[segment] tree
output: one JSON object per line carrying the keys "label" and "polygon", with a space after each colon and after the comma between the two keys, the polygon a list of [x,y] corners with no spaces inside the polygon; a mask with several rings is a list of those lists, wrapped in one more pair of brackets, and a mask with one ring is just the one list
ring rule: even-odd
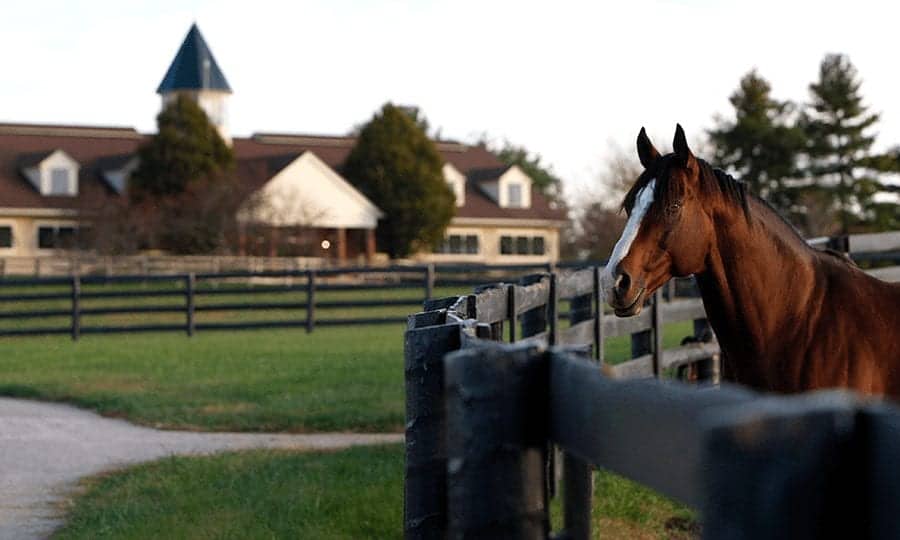
{"label": "tree", "polygon": [[852,229],[865,229],[884,224],[885,209],[875,201],[874,195],[884,189],[878,174],[897,168],[897,162],[887,157],[872,154],[871,147],[876,137],[868,132],[879,121],[879,113],[869,113],[860,93],[861,81],[856,70],[846,55],[828,54],[820,65],[818,81],[809,85],[810,101],[802,122],[809,141],[806,151],[808,158],[806,174],[812,181],[810,188],[821,193],[838,214],[841,232],[846,234]]}
{"label": "tree", "polygon": [[621,210],[621,204],[625,194],[642,172],[642,168],[633,153],[629,153],[615,145],[611,145],[603,168],[597,177],[597,189],[578,198],[581,203],[576,210],[576,215],[572,237],[574,250],[578,257],[594,260],[603,260],[607,259],[621,234],[626,221],[625,215]]}
{"label": "tree", "polygon": [[443,160],[434,144],[421,127],[424,121],[409,115],[408,111],[387,102],[359,132],[356,143],[343,166],[344,176],[387,214],[380,223],[376,233],[379,244],[392,257],[404,257],[421,249],[433,249],[443,240],[444,232],[455,212],[454,194],[443,178]]}
{"label": "tree", "polygon": [[180,95],[157,116],[158,132],[138,150],[139,165],[129,180],[129,215],[132,220],[137,217],[142,247],[156,247],[182,254],[211,252],[221,248],[235,225],[236,215],[244,194],[240,193],[232,175],[234,159],[232,151],[223,140],[202,109],[187,96]]}
{"label": "tree", "polygon": [[188,96],[181,94],[157,116],[158,133],[138,150],[139,165],[132,175],[129,184],[131,198],[139,200],[146,196],[177,195],[186,191],[189,183],[215,177],[224,177],[233,167],[234,157],[232,151],[223,140],[202,109]]}
{"label": "tree", "polygon": [[533,186],[552,200],[558,203],[562,203],[562,181],[553,171],[551,166],[542,162],[540,154],[530,152],[522,146],[515,145],[508,141],[504,141],[503,146],[493,150],[506,165],[518,165],[532,180]]}
{"label": "tree", "polygon": [[785,185],[785,180],[795,177],[797,157],[804,143],[804,133],[793,121],[795,107],[789,102],[772,99],[770,84],[753,69],[741,79],[738,89],[729,97],[734,110],[734,120],[717,118],[717,127],[708,133],[714,148],[714,158],[717,165],[730,170],[738,177],[749,184],[752,190],[786,215],[797,204],[796,193]]}

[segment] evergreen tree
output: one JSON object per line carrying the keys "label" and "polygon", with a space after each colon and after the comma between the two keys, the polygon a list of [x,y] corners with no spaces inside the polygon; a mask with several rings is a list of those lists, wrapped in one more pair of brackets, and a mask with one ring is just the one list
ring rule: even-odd
{"label": "evergreen tree", "polygon": [[231,176],[234,160],[232,151],[222,139],[201,108],[188,96],[180,95],[157,116],[158,132],[138,150],[139,165],[129,179],[130,206],[128,214],[140,224],[140,247],[160,248],[181,254],[208,253],[221,248],[235,223],[237,211],[243,198]]}
{"label": "evergreen tree", "polygon": [[837,212],[841,233],[876,227],[885,210],[872,197],[883,188],[878,173],[897,167],[894,161],[871,153],[871,147],[876,137],[868,132],[879,119],[878,113],[869,113],[860,93],[861,82],[855,68],[846,55],[830,54],[825,57],[820,66],[818,81],[810,85],[810,102],[803,122],[809,142],[807,149],[808,161],[806,172],[813,182],[810,188],[820,193]]}
{"label": "evergreen tree", "polygon": [[234,159],[232,151],[223,140],[202,109],[186,95],[180,95],[157,116],[158,133],[138,150],[139,166],[131,176],[129,187],[132,198],[139,200],[146,196],[176,195],[184,192],[190,183],[218,176],[225,176],[232,168]]}
{"label": "evergreen tree", "polygon": [[716,164],[731,171],[750,185],[752,190],[787,216],[795,202],[794,194],[785,184],[785,180],[796,174],[796,158],[804,142],[803,131],[791,123],[794,108],[791,103],[779,101],[771,97],[771,85],[754,70],[746,74],[741,80],[738,89],[729,97],[734,110],[734,120],[718,119],[716,128],[708,132],[714,148]]}
{"label": "evergreen tree", "polygon": [[423,130],[424,120],[411,116],[409,111],[388,103],[359,131],[356,143],[343,167],[344,176],[386,213],[386,217],[378,224],[377,237],[380,246],[392,257],[405,257],[421,249],[433,249],[443,240],[444,232],[455,212],[454,195],[443,176],[443,161],[436,147]]}

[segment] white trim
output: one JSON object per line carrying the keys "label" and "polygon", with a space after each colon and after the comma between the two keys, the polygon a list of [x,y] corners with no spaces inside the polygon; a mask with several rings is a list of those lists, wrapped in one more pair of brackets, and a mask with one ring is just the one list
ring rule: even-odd
{"label": "white trim", "polygon": [[498,226],[560,228],[566,224],[565,220],[531,219],[525,218],[521,219],[515,218],[488,218],[466,217],[454,217],[451,221],[450,226],[456,225],[477,226]]}
{"label": "white trim", "polygon": [[24,208],[0,207],[0,216],[5,217],[76,217],[80,213],[76,210],[52,208]]}
{"label": "white trim", "polygon": [[652,179],[637,195],[636,202],[627,222],[625,228],[615,246],[607,264],[604,272],[606,288],[611,288],[613,284],[613,273],[618,265],[629,253],[631,246],[637,235],[647,211],[652,204],[654,199],[654,191],[656,180]]}

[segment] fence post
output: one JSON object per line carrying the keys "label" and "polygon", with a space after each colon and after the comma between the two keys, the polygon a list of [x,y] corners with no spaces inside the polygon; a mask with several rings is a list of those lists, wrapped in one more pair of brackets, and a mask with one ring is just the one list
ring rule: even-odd
{"label": "fence post", "polygon": [[655,378],[661,378],[661,364],[663,352],[663,336],[662,305],[662,290],[658,289],[654,294],[651,302],[652,316],[652,337],[653,341],[652,350],[653,372]]}
{"label": "fence post", "polygon": [[544,455],[547,437],[548,395],[548,368],[547,355],[533,346],[495,345],[465,349],[447,356],[444,363],[447,416],[448,488],[449,538],[496,538],[545,539],[550,531],[546,501]]}
{"label": "fence post", "polygon": [[559,318],[558,314],[559,306],[559,301],[557,283],[557,275],[555,272],[550,274],[548,302],[547,307],[548,340],[548,344],[552,346],[556,344],[557,338]]}
{"label": "fence post", "polygon": [[425,277],[424,281],[425,295],[425,301],[432,299],[434,294],[435,276],[435,266],[432,262],[425,266]]}
{"label": "fence post", "polygon": [[600,276],[602,269],[598,266],[594,266],[593,272],[594,322],[594,357],[598,364],[602,366],[605,360],[604,342],[603,333],[603,319],[605,303]]}
{"label": "fence post", "polygon": [[516,328],[518,321],[516,299],[516,286],[511,284],[507,286],[507,297],[508,301],[507,312],[507,318],[509,322],[509,342],[516,342]]}
{"label": "fence post", "polygon": [[[720,363],[721,355],[719,354],[707,360],[702,360],[697,363],[697,380],[717,384],[720,382]],[[694,337],[701,342],[708,342],[713,340],[712,330],[706,318],[702,318],[693,320]]]}
{"label": "fence post", "polygon": [[[547,306],[543,305],[529,310],[521,314],[522,338],[530,337],[545,331],[547,327]],[[533,274],[521,278],[520,283],[523,286],[528,286],[539,282],[547,276],[547,274]]]}
{"label": "fence post", "polygon": [[306,329],[307,333],[311,333],[313,331],[315,324],[315,310],[316,274],[314,270],[311,269],[307,271],[307,314]]}
{"label": "fence post", "polygon": [[189,337],[193,336],[195,329],[195,298],[196,278],[195,274],[192,272],[185,276],[185,298],[186,320],[186,333]]}
{"label": "fence post", "polygon": [[[434,310],[409,318],[409,327],[404,337],[406,408],[404,496],[404,539],[409,540],[446,538],[447,525],[447,474],[446,411],[444,397],[444,381],[443,358],[448,352],[460,349],[461,343],[461,326],[457,324],[428,324],[446,320],[446,310]],[[429,325],[416,328],[417,320]]]}
{"label": "fence post", "polygon": [[81,323],[80,319],[81,315],[80,303],[81,285],[80,276],[77,274],[72,275],[71,288],[71,336],[72,340],[77,340],[80,338],[81,328]]}

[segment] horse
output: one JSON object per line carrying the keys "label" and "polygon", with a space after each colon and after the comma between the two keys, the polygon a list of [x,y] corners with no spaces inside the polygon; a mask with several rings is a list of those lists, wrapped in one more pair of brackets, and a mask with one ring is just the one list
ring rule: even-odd
{"label": "horse", "polygon": [[602,275],[607,300],[619,318],[639,314],[646,298],[673,277],[695,276],[709,321],[724,354],[724,378],[765,392],[792,393],[839,386],[866,394],[900,399],[900,285],[877,280],[840,255],[811,248],[789,223],[768,204],[748,191],[746,185],[692,154],[681,126],[677,125],[671,154],[660,155],[642,127],[637,139],[637,152],[643,171],[625,196],[622,206],[628,216],[625,228]]}

